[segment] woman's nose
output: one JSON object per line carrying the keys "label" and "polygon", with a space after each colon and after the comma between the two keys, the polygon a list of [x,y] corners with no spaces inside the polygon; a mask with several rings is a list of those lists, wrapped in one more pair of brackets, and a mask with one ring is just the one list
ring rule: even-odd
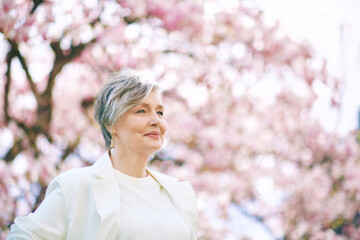
{"label": "woman's nose", "polygon": [[150,123],[149,121],[150,125],[157,125],[161,124],[161,120],[159,116],[157,115],[159,114],[154,113],[156,114],[152,114],[151,116]]}

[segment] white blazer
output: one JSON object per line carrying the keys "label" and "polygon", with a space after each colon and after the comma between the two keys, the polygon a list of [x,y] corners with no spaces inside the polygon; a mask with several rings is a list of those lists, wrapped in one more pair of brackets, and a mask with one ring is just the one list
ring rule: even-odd
{"label": "white blazer", "polygon": [[[120,196],[118,184],[115,178],[112,165],[108,153],[106,153],[97,160],[93,166],[70,170],[56,177],[50,184],[46,192],[45,198],[36,211],[24,217],[17,217],[14,224],[11,227],[8,239],[44,239],[49,240],[56,239],[79,240],[83,239],[90,240],[94,239],[101,240],[115,240],[120,222]],[[180,182],[176,179],[166,175],[147,169],[149,172],[169,194],[188,226],[190,234],[192,240],[196,240],[196,233],[198,217],[198,211],[194,192],[189,182]]]}

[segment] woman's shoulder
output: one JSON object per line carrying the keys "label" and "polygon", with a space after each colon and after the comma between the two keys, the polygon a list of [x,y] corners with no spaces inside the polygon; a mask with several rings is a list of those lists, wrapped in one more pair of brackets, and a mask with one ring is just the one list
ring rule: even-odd
{"label": "woman's shoulder", "polygon": [[58,175],[54,180],[57,180],[63,183],[67,182],[71,182],[74,183],[74,182],[83,180],[90,177],[91,171],[91,166],[89,167],[85,167],[70,169]]}
{"label": "woman's shoulder", "polygon": [[89,187],[91,187],[92,183],[100,178],[105,178],[110,179],[111,177],[109,173],[111,173],[111,163],[105,152],[102,156],[97,159],[93,165],[85,167],[71,169],[64,172],[54,178],[50,184],[50,186],[56,187],[57,186],[61,188],[63,192],[70,193],[75,193],[80,190],[89,190]]}
{"label": "woman's shoulder", "polygon": [[91,167],[85,167],[81,168],[71,169],[64,172],[55,177],[50,183],[47,189],[47,195],[51,192],[55,190],[57,188],[59,188],[62,193],[66,195],[72,195],[72,193],[76,193],[77,191],[85,186],[89,183],[89,179],[91,179],[90,168]]}
{"label": "woman's shoulder", "polygon": [[106,158],[106,153],[97,159],[93,165],[79,168],[70,169],[64,172],[57,176],[54,180],[60,181],[61,183],[66,184],[64,183],[74,184],[85,181],[89,181],[96,178],[95,174],[99,169],[103,169],[101,171],[105,170],[105,173],[108,173],[108,169],[106,169],[111,167],[111,163],[108,163],[110,160]]}

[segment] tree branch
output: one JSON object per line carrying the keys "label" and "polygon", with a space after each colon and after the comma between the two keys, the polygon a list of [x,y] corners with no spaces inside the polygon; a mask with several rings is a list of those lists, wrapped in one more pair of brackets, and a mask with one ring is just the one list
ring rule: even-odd
{"label": "tree branch", "polygon": [[13,145],[4,157],[3,159],[8,163],[9,162],[13,160],[23,149],[23,138],[18,138],[14,143]]}
{"label": "tree branch", "polygon": [[[28,68],[25,60],[18,49],[18,45],[10,40],[7,41],[11,44],[11,48],[7,55],[7,67],[5,89],[5,94],[4,98],[5,102],[4,106],[5,118],[7,123],[11,120],[15,121],[17,125],[25,131],[25,135],[31,144],[32,143],[31,147],[35,150],[35,154],[37,154],[36,138],[40,133],[44,134],[49,141],[52,142],[49,132],[50,132],[50,125],[52,114],[52,92],[56,77],[65,65],[81,54],[82,51],[89,45],[93,43],[96,39],[95,39],[85,44],[80,44],[76,46],[71,46],[69,54],[65,55],[60,46],[60,41],[54,42],[50,44],[55,54],[54,66],[50,73],[46,89],[43,93],[39,94]],[[36,120],[33,126],[26,126],[21,122],[11,117],[8,112],[9,106],[9,102],[8,97],[10,89],[11,75],[11,62],[14,57],[18,58],[25,72],[31,89],[36,99],[38,104]],[[15,158],[23,149],[23,138],[18,138],[3,159],[7,162],[9,162]],[[70,153],[76,145],[69,148]]]}
{"label": "tree branch", "polygon": [[50,73],[48,82],[47,87],[43,94],[47,96],[51,96],[52,89],[54,85],[56,76],[57,76],[65,65],[70,62],[75,58],[80,55],[83,50],[89,45],[95,42],[97,40],[95,39],[94,39],[89,42],[85,44],[80,44],[76,46],[71,46],[70,49],[70,53],[66,55],[63,52],[63,51],[60,46],[60,40],[56,42],[52,42],[50,45],[53,50],[55,54],[55,59],[53,68],[51,72]]}
{"label": "tree branch", "polygon": [[38,6],[44,2],[44,0],[33,0],[33,4],[34,4],[30,12],[30,14],[33,14],[37,8]]}
{"label": "tree branch", "polygon": [[[23,57],[20,52],[17,44],[8,39],[8,41],[11,47],[7,55],[6,61],[7,65],[6,78],[4,100],[4,106],[5,120],[7,124],[11,121],[15,122],[19,128],[24,129],[25,135],[29,140],[31,142],[32,146],[36,154],[37,150],[36,142],[35,140],[37,135],[40,131],[36,126],[28,127],[24,123],[19,121],[11,116],[10,117],[9,110],[9,98],[8,100],[10,90],[11,82],[11,66],[13,58],[16,57],[18,58],[25,72],[31,89],[37,101],[39,102],[39,95],[37,91],[36,87],[30,74],[24,58]],[[13,145],[5,155],[4,158],[5,161],[8,162],[12,161],[23,149],[23,143],[24,139],[20,136],[14,143]]]}
{"label": "tree branch", "polygon": [[50,135],[48,134],[50,131],[50,124],[52,116],[52,93],[55,82],[56,77],[61,71],[64,66],[75,58],[80,55],[83,50],[89,45],[96,41],[94,39],[86,44],[80,44],[76,46],[71,46],[69,55],[68,53],[66,56],[60,46],[60,41],[52,42],[50,45],[53,50],[55,54],[55,58],[54,62],[53,67],[49,75],[48,82],[45,91],[39,96],[37,116],[37,120],[35,124],[37,128],[41,129],[41,131],[48,139],[51,143]]}
{"label": "tree branch", "polygon": [[10,40],[8,40],[8,41],[13,49],[16,56],[19,60],[21,64],[23,69],[24,69],[28,82],[29,82],[30,88],[34,95],[37,101],[39,101],[39,95],[35,84],[32,78],[32,77],[29,72],[28,67],[23,56],[21,54],[18,48],[18,45]]}
{"label": "tree branch", "polygon": [[[70,154],[74,153],[76,148],[77,148],[79,144],[81,139],[79,135],[76,140],[75,141],[75,142],[69,144],[63,152],[61,158],[61,162],[63,162]],[[56,167],[58,168],[59,167],[59,163]]]}
{"label": "tree branch", "polygon": [[8,112],[9,106],[9,102],[8,98],[10,89],[11,81],[11,66],[12,60],[15,56],[15,52],[13,48],[11,47],[6,57],[7,69],[5,76],[6,74],[6,82],[4,88],[5,88],[4,101],[4,108],[5,120],[7,124],[9,122],[11,117],[10,116]]}
{"label": "tree branch", "polygon": [[[14,120],[10,115],[9,112],[9,98],[8,100],[10,90],[11,82],[11,66],[13,58],[17,56],[17,48],[9,41],[11,47],[6,57],[7,69],[5,76],[6,74],[6,82],[4,88],[5,88],[4,101],[4,110],[5,120],[7,124],[11,121],[9,120]],[[21,138],[16,139],[13,145],[5,155],[3,158],[5,162],[9,162],[13,160],[22,150],[23,142],[23,138],[19,137]],[[15,122],[19,125],[19,122],[15,120]]]}
{"label": "tree branch", "polygon": [[[31,89],[37,101],[39,102],[39,95],[37,91],[36,87],[30,74],[24,58],[23,57],[20,52],[17,44],[8,39],[8,41],[11,47],[7,55],[6,61],[7,65],[6,78],[4,100],[4,110],[5,120],[7,124],[12,120],[17,124],[19,128],[23,129],[25,132],[25,136],[27,136],[32,144],[32,146],[36,153],[37,148],[35,139],[38,133],[36,127],[27,127],[24,123],[19,121],[11,116],[10,117],[9,110],[9,98],[8,100],[10,90],[11,80],[11,66],[13,58],[16,57],[18,58],[25,72]],[[20,136],[9,150],[4,157],[4,161],[8,162],[12,161],[23,149],[23,138]]]}

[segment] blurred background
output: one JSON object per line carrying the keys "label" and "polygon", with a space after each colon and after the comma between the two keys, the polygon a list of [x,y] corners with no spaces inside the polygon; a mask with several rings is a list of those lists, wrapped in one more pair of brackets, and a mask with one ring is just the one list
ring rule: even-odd
{"label": "blurred background", "polygon": [[15,217],[35,210],[43,198],[48,184],[55,176],[71,168],[91,165],[105,150],[100,130],[93,118],[93,100],[109,72],[129,67],[139,70],[145,77],[156,80],[165,91],[164,98],[168,131],[165,147],[149,162],[150,167],[179,178],[190,180],[196,192],[200,214],[198,239],[253,240],[297,239],[334,239],[339,240],[360,239],[360,153],[359,149],[360,95],[360,34],[359,21],[360,1],[262,0],[116,0],[2,0],[0,6],[0,239],[5,239]]}

